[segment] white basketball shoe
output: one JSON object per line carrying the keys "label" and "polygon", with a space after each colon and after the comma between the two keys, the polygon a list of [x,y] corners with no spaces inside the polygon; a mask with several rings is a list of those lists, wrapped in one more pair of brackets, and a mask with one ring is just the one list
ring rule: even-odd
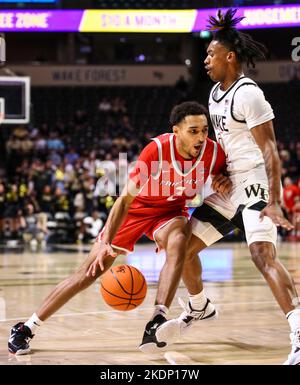
{"label": "white basketball shoe", "polygon": [[202,310],[197,310],[193,309],[190,303],[185,304],[181,298],[177,298],[180,305],[184,310],[178,318],[172,319],[166,322],[159,326],[156,332],[156,337],[158,342],[164,342],[168,348],[172,344],[176,342],[182,336],[193,326],[199,321],[206,321],[210,320],[217,319],[218,313],[214,305],[213,305],[208,298],[206,304]]}
{"label": "white basketball shoe", "polygon": [[292,347],[291,353],[289,354],[288,359],[282,364],[285,365],[300,365],[300,329],[297,329],[296,331],[290,334],[291,343]]}

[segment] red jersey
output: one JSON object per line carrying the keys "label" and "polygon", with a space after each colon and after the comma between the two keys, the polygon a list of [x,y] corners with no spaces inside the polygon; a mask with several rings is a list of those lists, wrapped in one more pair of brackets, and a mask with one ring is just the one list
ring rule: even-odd
{"label": "red jersey", "polygon": [[[176,136],[172,134],[164,134],[153,139],[153,141],[144,148],[133,170],[130,174],[130,178],[140,191],[133,201],[125,218],[112,242],[112,246],[117,250],[121,250],[121,253],[133,251],[135,243],[144,234],[154,241],[157,232],[171,221],[177,218],[183,218],[187,221],[189,216],[185,205],[187,199],[191,199],[197,194],[201,192],[205,182],[210,174],[217,174],[225,168],[225,155],[220,145],[208,138],[205,142],[198,157],[188,161],[181,157],[176,148]],[[105,226],[95,241],[102,242]],[[156,245],[158,251],[160,246]]]}
{"label": "red jersey", "polygon": [[295,204],[295,200],[299,195],[299,190],[297,186],[295,185],[289,185],[291,186],[284,187],[283,190],[283,198],[285,206],[288,212],[292,212]]}
{"label": "red jersey", "polygon": [[191,160],[186,160],[177,152],[176,145],[176,135],[167,133],[152,139],[153,141],[145,147],[138,159],[134,169],[130,174],[130,179],[134,181],[137,187],[140,191],[130,207],[135,208],[143,206],[150,207],[157,207],[164,210],[168,210],[175,207],[184,207],[187,199],[193,199],[197,194],[201,194],[204,184],[210,174],[217,174],[226,168],[226,162],[225,155],[220,145],[209,138],[205,141],[198,157]]}

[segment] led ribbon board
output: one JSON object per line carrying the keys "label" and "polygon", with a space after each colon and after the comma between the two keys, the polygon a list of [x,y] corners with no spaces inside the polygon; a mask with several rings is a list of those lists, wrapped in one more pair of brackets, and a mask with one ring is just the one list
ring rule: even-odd
{"label": "led ribbon board", "polygon": [[[215,15],[218,9],[203,9],[201,10],[21,10],[0,10],[0,32],[36,32],[101,32],[178,33],[198,32],[206,29],[207,19],[209,15]],[[267,28],[300,27],[300,4],[297,5],[272,6],[250,7],[243,7],[239,8],[237,15],[246,17],[237,27],[241,29]]]}
{"label": "led ribbon board", "polygon": [[0,3],[16,3],[14,4],[20,3],[25,4],[23,3],[30,4],[35,4],[40,3],[38,4],[49,3],[55,3],[58,1],[56,0],[18,0],[0,0]]}

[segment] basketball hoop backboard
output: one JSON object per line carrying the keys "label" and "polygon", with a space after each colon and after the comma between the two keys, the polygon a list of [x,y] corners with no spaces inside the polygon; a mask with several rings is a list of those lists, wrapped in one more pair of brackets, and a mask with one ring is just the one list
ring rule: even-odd
{"label": "basketball hoop backboard", "polygon": [[0,125],[3,122],[4,118],[5,114],[4,116],[5,110],[5,102],[4,98],[0,98]]}
{"label": "basketball hoop backboard", "polygon": [[5,112],[4,117],[2,124],[24,124],[29,123],[30,119],[30,77],[12,76],[0,76],[0,98],[3,98],[5,102],[5,107],[3,111]]}

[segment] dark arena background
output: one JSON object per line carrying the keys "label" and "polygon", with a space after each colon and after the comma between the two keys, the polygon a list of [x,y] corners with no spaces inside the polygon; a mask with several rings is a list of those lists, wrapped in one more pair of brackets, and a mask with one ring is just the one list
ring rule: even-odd
{"label": "dark arena background", "polygon": [[[142,0],[54,0],[24,1],[1,0],[0,5],[0,324],[0,365],[68,364],[123,365],[182,365],[283,364],[290,350],[288,324],[264,279],[253,263],[243,234],[238,229],[201,253],[205,291],[219,311],[219,321],[198,325],[167,351],[154,356],[147,356],[138,350],[145,324],[151,315],[160,271],[164,262],[164,252],[155,254],[155,244],[145,237],[141,238],[131,255],[118,257],[116,264],[124,263],[138,268],[145,276],[148,286],[146,300],[136,309],[128,312],[114,310],[106,305],[99,292],[99,281],[72,299],[45,323],[31,344],[32,354],[22,356],[7,354],[7,341],[11,327],[17,322],[27,320],[54,286],[76,270],[87,256],[96,236],[102,228],[127,176],[125,172],[154,136],[171,131],[169,117],[172,107],[184,101],[195,100],[207,106],[212,83],[207,75],[203,64],[211,35],[206,29],[208,15],[215,15],[219,7],[236,7],[245,18],[238,27],[268,47],[267,59],[245,73],[261,86],[275,113],[274,126],[282,169],[283,211],[295,228],[289,232],[278,228],[278,255],[300,288],[300,2],[295,0],[284,1]],[[179,296],[187,300],[187,291],[181,281],[168,315],[175,318],[183,311],[176,301]],[[190,213],[200,202],[196,200],[191,204]],[[213,127],[208,135],[214,140]]]}

